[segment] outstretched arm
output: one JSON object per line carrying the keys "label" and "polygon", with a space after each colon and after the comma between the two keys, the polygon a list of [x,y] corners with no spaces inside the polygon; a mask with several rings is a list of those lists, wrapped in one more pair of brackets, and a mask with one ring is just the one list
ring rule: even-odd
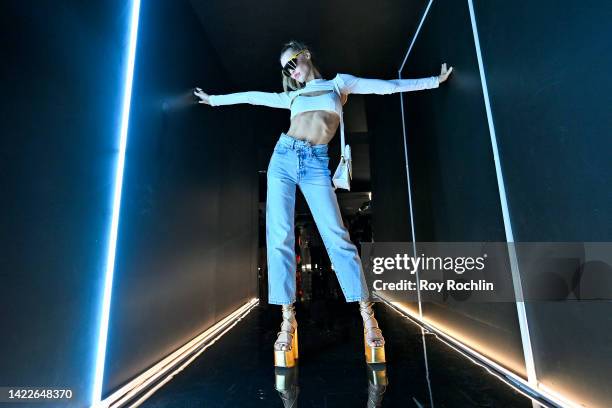
{"label": "outstretched arm", "polygon": [[377,79],[361,78],[348,74],[337,74],[336,78],[340,89],[341,93],[346,94],[390,94],[398,92],[413,91],[425,89],[436,88],[439,86],[438,76],[434,76],[425,78],[411,79],[395,79],[389,80]]}
{"label": "outstretched arm", "polygon": [[437,88],[441,82],[445,81],[452,70],[452,66],[447,72],[445,63],[443,64],[441,75],[414,79],[396,79],[388,80],[361,78],[348,74],[338,74],[334,80],[338,83],[341,93],[346,94],[390,94],[398,92],[414,91],[433,88]]}
{"label": "outstretched arm", "polygon": [[[208,96],[199,103],[206,103],[206,99],[211,106],[229,105],[234,104],[246,103],[254,105],[259,105],[277,108],[290,108],[290,98],[288,94],[284,92],[280,93],[275,93],[255,91],[249,91],[220,95],[204,95]],[[194,95],[202,97],[203,92],[198,88],[195,88],[199,91],[194,92]]]}

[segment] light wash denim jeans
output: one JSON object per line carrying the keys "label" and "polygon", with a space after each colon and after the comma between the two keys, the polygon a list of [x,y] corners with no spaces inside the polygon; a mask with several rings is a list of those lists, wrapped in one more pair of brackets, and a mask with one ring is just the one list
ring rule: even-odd
{"label": "light wash denim jeans", "polygon": [[294,223],[296,185],[300,187],[310,209],[331,261],[345,298],[349,302],[369,299],[369,293],[357,247],[351,242],[348,230],[343,223],[335,192],[332,185],[327,144],[312,145],[307,141],[296,139],[282,132],[269,163],[267,173],[266,230],[268,273],[268,303],[277,305],[294,303],[296,299],[296,266]]}

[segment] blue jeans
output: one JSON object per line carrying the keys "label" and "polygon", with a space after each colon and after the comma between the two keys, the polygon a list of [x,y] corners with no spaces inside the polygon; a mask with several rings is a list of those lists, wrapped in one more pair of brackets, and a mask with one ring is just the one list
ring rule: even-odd
{"label": "blue jeans", "polygon": [[343,223],[335,192],[332,185],[327,144],[311,145],[308,141],[296,139],[282,132],[269,163],[267,173],[266,228],[268,274],[268,303],[280,305],[293,303],[296,299],[296,266],[294,219],[296,185],[300,187],[310,209],[347,302],[351,302],[369,299],[369,292],[365,279],[361,262],[356,246],[351,242],[348,230]]}

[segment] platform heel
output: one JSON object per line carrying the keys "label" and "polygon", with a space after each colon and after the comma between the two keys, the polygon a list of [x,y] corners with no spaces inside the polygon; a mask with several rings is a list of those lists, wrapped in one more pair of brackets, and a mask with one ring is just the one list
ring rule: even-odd
{"label": "platform heel", "polygon": [[298,358],[298,339],[297,322],[295,318],[294,304],[282,305],[282,312],[283,320],[281,324],[281,330],[277,334],[277,339],[274,345],[274,365],[277,367],[294,367]]}
{"label": "platform heel", "polygon": [[385,342],[381,331],[375,318],[372,308],[373,302],[359,302],[360,312],[364,322],[364,350],[367,364],[385,363],[386,361],[384,344]]}

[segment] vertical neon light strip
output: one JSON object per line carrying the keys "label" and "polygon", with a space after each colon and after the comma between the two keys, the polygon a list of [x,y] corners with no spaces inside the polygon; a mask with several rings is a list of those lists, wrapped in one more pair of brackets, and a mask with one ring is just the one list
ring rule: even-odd
{"label": "vertical neon light strip", "polygon": [[434,0],[430,0],[427,5],[420,22],[414,35],[408,50],[407,51],[405,56],[399,69],[398,70],[400,74],[403,69],[406,62],[415,43],[422,26],[427,16],[431,6]]}
{"label": "vertical neon light strip", "polygon": [[111,226],[107,257],[102,308],[100,324],[92,401],[94,407],[99,406],[101,401],[102,386],[110,309],[112,287],[115,259],[122,188],[123,177],[131,98],[138,27],[140,0],[133,0],[129,30],[129,40],[123,100],[123,109],[121,115],[120,140],[113,195],[113,205]]}
{"label": "vertical neon light strip", "polygon": [[508,206],[505,187],[498,150],[496,135],[490,104],[487,84],[481,52],[478,33],[472,0],[468,0],[468,4],[470,15],[472,28],[484,99],[496,173],[500,200],[508,248],[511,271],[516,301],[517,312],[522,343],[527,374],[528,381],[535,389],[537,386],[537,380],[534,359],[530,337],[529,327],[525,307],[517,255],[515,249],[513,233]]}
{"label": "vertical neon light strip", "polygon": [[[410,215],[411,231],[413,242],[413,255],[416,260],[417,257],[416,242],[416,236],[414,224],[414,220],[412,198],[411,183],[409,167],[408,149],[407,145],[406,130],[406,124],[404,112],[403,94],[400,92],[400,104],[402,121],[402,125],[404,148],[406,168],[407,183]],[[430,0],[424,12],[418,27],[413,37],[412,41],[401,65],[398,71],[398,79],[402,78],[401,74],[405,64],[412,49],[433,2],[433,0]],[[422,306],[420,290],[418,283],[420,280],[420,276],[418,268],[416,269],[417,291],[417,300],[420,319],[423,318]]]}
{"label": "vertical neon light strip", "polygon": [[[514,289],[517,300],[516,305],[522,344],[528,380],[532,387],[537,388],[537,380],[534,359],[525,306],[523,299],[522,285],[519,271],[517,255],[515,251],[513,234],[501,166],[497,146],[496,134],[491,111],[486,80],[472,1],[468,0],[472,28],[485,104],[496,172],[506,238],[508,243],[509,256]],[[402,119],[408,190],[414,255],[416,258],[416,235],[414,227],[414,219],[406,134],[403,97],[400,92],[400,100]],[[427,6],[407,52],[398,71],[399,78],[410,53],[432,4],[433,0],[430,0]],[[417,290],[419,317],[423,319],[420,291]],[[417,282],[419,279],[419,275],[417,270]]]}

